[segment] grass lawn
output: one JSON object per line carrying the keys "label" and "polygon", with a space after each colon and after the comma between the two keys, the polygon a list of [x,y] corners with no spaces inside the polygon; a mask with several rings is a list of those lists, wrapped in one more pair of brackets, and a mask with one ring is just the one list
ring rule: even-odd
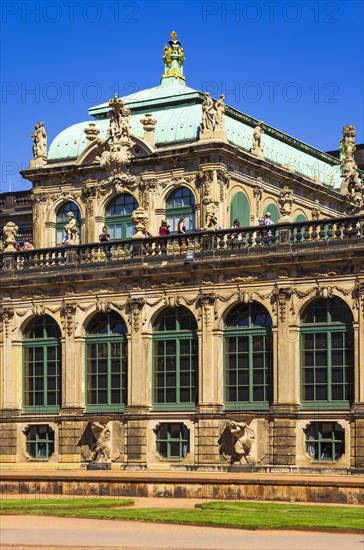
{"label": "grass lawn", "polygon": [[359,507],[309,505],[242,502],[208,502],[200,504],[194,509],[125,508],[125,506],[133,504],[133,500],[129,499],[96,498],[64,499],[34,500],[16,500],[8,499],[1,502],[1,514],[12,514],[54,515],[58,516],[103,519],[158,522],[193,525],[203,525],[252,529],[293,529],[342,530],[356,532],[362,531],[364,527],[364,510]]}

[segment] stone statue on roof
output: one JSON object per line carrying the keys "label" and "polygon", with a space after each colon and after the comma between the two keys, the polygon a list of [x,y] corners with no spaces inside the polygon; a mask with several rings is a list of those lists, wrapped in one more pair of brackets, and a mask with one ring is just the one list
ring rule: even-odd
{"label": "stone statue on roof", "polygon": [[250,151],[251,153],[259,158],[264,158],[263,148],[262,135],[264,132],[264,125],[263,121],[259,121],[254,129],[253,134],[253,136],[252,147]]}
{"label": "stone statue on roof", "polygon": [[202,121],[203,131],[209,130],[212,131],[214,130],[215,110],[214,103],[208,91],[204,95],[204,100],[202,105],[203,115]]}
{"label": "stone statue on roof", "polygon": [[219,100],[216,101],[215,106],[215,131],[224,131],[225,129],[225,113],[227,109],[227,107],[224,102],[225,96],[221,93]]}
{"label": "stone statue on roof", "polygon": [[33,154],[33,159],[30,164],[30,166],[45,164],[47,157],[47,137],[43,120],[35,125],[35,130],[32,134],[33,144],[32,150]]}

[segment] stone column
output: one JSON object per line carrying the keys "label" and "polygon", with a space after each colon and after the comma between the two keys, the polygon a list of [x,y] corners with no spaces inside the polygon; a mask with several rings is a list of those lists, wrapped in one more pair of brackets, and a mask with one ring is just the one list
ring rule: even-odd
{"label": "stone column", "polygon": [[89,179],[85,181],[84,186],[82,191],[84,200],[86,205],[86,216],[84,226],[83,228],[84,232],[82,236],[82,242],[87,243],[98,242],[98,237],[101,232],[101,225],[105,221],[98,216],[96,216],[97,209],[96,205],[96,201],[97,181]]}
{"label": "stone column", "polygon": [[130,337],[128,343],[128,404],[125,410],[126,428],[126,440],[125,458],[128,469],[142,469],[146,466],[147,440],[147,418],[146,414],[149,410],[151,399],[150,392],[151,392],[150,369],[145,369],[147,364],[145,357],[145,349],[144,342],[142,338],[141,329],[142,322],[141,315],[145,302],[142,297],[129,297],[127,304],[127,309],[129,316]]}
{"label": "stone column", "polygon": [[196,442],[195,450],[196,454],[196,463],[201,464],[219,464],[220,460],[218,440],[221,432],[221,416],[223,409],[223,381],[221,368],[222,362],[222,336],[216,338],[214,327],[214,308],[216,297],[214,293],[201,293],[197,302],[200,307],[201,317],[201,335],[199,345],[199,403],[197,409]]}
{"label": "stone column", "polygon": [[274,367],[273,374],[274,397],[271,409],[272,415],[271,460],[273,464],[282,465],[294,465],[296,461],[296,421],[299,404],[299,362],[296,343],[298,335],[289,325],[288,311],[289,303],[292,297],[292,290],[288,288],[280,288],[275,286],[273,293],[277,323],[277,328],[273,332]]}

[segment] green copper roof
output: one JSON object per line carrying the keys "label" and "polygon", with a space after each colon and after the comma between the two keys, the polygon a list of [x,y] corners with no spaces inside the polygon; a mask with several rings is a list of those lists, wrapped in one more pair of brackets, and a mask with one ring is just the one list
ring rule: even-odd
{"label": "green copper roof", "polygon": [[[143,129],[140,120],[145,113],[151,113],[157,121],[155,133],[156,146],[197,140],[202,119],[202,108],[203,94],[189,87],[179,78],[162,78],[161,85],[123,97],[124,104],[131,110],[131,133],[143,137]],[[321,183],[334,188],[340,187],[340,165],[338,160],[266,125],[263,138],[265,159],[280,165],[291,165],[295,172],[312,178],[316,177]],[[63,130],[53,141],[48,152],[48,162],[69,161],[78,157],[88,144],[84,130],[90,121],[85,121]],[[224,120],[229,142],[249,152],[256,120],[230,107]],[[99,137],[106,139],[109,122],[107,116],[110,109],[108,102],[89,109],[89,114],[95,118],[95,124],[100,130]]]}

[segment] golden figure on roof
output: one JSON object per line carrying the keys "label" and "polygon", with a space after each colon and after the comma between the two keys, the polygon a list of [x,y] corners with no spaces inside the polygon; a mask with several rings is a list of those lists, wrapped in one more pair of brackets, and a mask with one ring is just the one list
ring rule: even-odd
{"label": "golden figure on roof", "polygon": [[184,53],[184,49],[181,43],[177,38],[177,33],[173,30],[170,35],[171,39],[164,47],[164,54],[163,58],[165,66],[164,75],[163,73],[162,78],[166,77],[170,77],[181,78],[184,80],[183,71]]}

